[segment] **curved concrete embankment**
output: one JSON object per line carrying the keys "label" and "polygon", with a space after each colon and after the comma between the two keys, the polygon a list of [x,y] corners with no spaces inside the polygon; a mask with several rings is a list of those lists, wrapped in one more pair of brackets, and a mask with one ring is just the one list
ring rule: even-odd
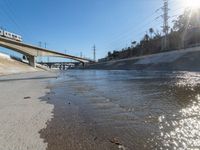
{"label": "curved concrete embankment", "polygon": [[86,66],[87,69],[94,69],[119,70],[166,70],[195,71],[200,71],[200,60],[199,62],[200,54],[200,47],[193,47],[195,48],[191,48],[178,50],[167,52],[138,57],[125,59],[112,61],[100,63],[95,64]]}
{"label": "curved concrete embankment", "polygon": [[16,73],[19,73],[32,72],[40,70],[41,71],[40,69],[31,67],[27,64],[25,64],[21,62],[11,59],[10,56],[0,53],[0,75],[4,75]]}

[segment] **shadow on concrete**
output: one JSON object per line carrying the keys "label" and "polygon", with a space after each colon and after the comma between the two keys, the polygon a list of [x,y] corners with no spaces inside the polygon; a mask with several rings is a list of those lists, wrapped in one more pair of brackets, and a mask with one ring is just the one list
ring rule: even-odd
{"label": "shadow on concrete", "polygon": [[46,77],[40,77],[26,78],[10,78],[4,79],[0,79],[0,82],[5,82],[18,81],[31,80],[35,80],[48,79],[59,78],[56,76],[50,76]]}

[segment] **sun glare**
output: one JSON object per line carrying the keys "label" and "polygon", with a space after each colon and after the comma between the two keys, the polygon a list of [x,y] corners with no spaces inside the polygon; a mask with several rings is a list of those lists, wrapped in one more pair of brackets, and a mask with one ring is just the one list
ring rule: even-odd
{"label": "sun glare", "polygon": [[193,9],[199,9],[200,7],[200,0],[184,0],[185,2],[185,7]]}

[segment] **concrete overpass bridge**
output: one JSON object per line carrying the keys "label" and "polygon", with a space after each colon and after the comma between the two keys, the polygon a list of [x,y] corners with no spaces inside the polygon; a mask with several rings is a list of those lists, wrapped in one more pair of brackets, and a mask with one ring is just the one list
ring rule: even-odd
{"label": "concrete overpass bridge", "polygon": [[84,66],[84,64],[90,62],[94,62],[91,60],[87,59],[70,55],[57,52],[53,50],[50,50],[42,48],[27,44],[16,41],[2,37],[0,37],[0,46],[13,50],[22,54],[26,56],[27,56],[28,60],[29,60],[29,64],[34,67],[36,67],[36,57],[39,56],[59,57],[64,58],[75,60],[82,63]]}

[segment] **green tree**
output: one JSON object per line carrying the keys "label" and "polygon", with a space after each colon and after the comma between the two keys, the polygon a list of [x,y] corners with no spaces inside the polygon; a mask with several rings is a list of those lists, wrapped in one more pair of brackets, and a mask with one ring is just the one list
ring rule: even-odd
{"label": "green tree", "polygon": [[158,31],[158,29],[155,33],[155,35],[154,39],[160,39],[162,36],[161,32]]}
{"label": "green tree", "polygon": [[178,17],[177,20],[172,21],[174,22],[173,30],[174,29],[176,31],[185,31],[192,28],[196,27],[200,27],[200,9],[196,10],[197,11],[193,11],[190,9],[186,9],[183,14]]}
{"label": "green tree", "polygon": [[147,42],[148,40],[149,42],[149,35],[146,33],[143,39],[143,40]]}
{"label": "green tree", "polygon": [[154,29],[152,28],[150,28],[149,31],[151,39],[153,39],[153,37]]}
{"label": "green tree", "polygon": [[109,58],[110,56],[111,58],[112,54],[109,50],[108,55]]}
{"label": "green tree", "polygon": [[134,47],[135,47],[137,43],[138,42],[134,41],[132,43],[131,41],[131,46]]}

